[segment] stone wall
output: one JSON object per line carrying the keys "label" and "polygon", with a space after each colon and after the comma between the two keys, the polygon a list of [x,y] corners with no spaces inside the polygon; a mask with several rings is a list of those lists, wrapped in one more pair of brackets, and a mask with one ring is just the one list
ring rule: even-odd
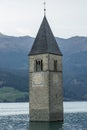
{"label": "stone wall", "polygon": [[[62,90],[63,92],[62,84],[63,80],[62,82],[62,56],[54,55],[50,54],[49,63],[50,66],[49,67],[50,71],[49,78],[50,76],[49,80],[50,86],[49,84],[50,90],[49,98],[50,100],[50,107],[49,105],[50,111],[50,120],[55,120],[53,121],[58,120],[62,121],[63,119],[63,94]],[[55,73],[54,70],[54,60],[57,60],[57,70]]]}
{"label": "stone wall", "polygon": [[50,71],[54,71],[54,60],[57,60],[58,66],[57,67],[57,71],[62,71],[62,56],[57,55],[49,54],[49,69]]}
{"label": "stone wall", "polygon": [[36,55],[30,56],[30,60],[29,61],[30,65],[29,68],[30,66],[29,71],[31,72],[35,72],[35,60],[40,59],[44,60],[43,61],[43,71],[47,71],[48,69],[48,56],[50,55],[46,54],[42,54],[40,55]]}
{"label": "stone wall", "polygon": [[[57,55],[49,54],[43,54],[39,55],[36,55],[30,56],[30,69],[29,67],[30,75],[30,83],[29,87],[30,91],[29,95],[30,97],[30,120],[33,121],[55,121],[59,120],[62,121],[63,119],[63,103],[62,86],[62,57]],[[43,71],[39,72],[35,72],[35,60],[37,60],[38,59],[42,59],[43,61]],[[54,70],[54,60],[57,60],[57,70],[55,73]]]}
{"label": "stone wall", "polygon": [[[48,122],[49,118],[49,86],[48,88],[49,84],[49,72],[47,71],[48,69],[48,54],[46,54],[44,55],[30,56],[30,89],[29,87],[30,91],[30,95],[29,93],[30,97],[30,120],[33,121],[42,121],[47,120]],[[41,72],[35,72],[35,60],[37,60],[38,59],[42,59],[43,61],[43,71]]]}
{"label": "stone wall", "polygon": [[59,73],[55,72],[50,72],[50,92],[49,96],[50,102],[50,108],[49,106],[50,110],[50,120],[61,120],[59,121],[63,120],[63,100],[62,85],[62,74],[60,71]]}

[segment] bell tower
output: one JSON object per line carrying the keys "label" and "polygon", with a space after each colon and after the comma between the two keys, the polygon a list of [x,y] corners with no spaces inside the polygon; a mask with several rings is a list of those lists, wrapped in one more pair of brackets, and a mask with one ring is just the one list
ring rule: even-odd
{"label": "bell tower", "polygon": [[49,25],[47,19],[45,14],[41,25],[37,35],[34,42],[31,50],[29,54],[29,78],[30,76],[29,85],[29,98],[30,100],[29,105],[30,117],[30,121],[63,121],[63,102],[62,83],[62,55],[56,41]]}

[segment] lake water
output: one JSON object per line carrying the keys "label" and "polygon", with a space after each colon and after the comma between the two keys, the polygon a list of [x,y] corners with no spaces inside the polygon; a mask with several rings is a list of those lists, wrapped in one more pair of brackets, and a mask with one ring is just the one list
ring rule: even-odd
{"label": "lake water", "polygon": [[48,123],[44,122],[40,123],[29,123],[29,104],[27,103],[0,103],[0,130],[87,130],[87,102],[64,102],[64,122],[62,123],[58,123],[54,122]]}

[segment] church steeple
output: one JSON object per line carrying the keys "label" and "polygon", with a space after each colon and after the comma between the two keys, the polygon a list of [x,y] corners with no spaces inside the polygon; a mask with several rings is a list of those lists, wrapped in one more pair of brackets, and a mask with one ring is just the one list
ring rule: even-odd
{"label": "church steeple", "polygon": [[62,55],[62,54],[58,46],[54,36],[52,32],[46,17],[46,16],[45,14],[41,25],[37,35],[33,44],[33,46],[29,54],[30,55],[43,54],[50,53],[48,54],[53,54]]}
{"label": "church steeple", "polygon": [[30,121],[63,121],[63,104],[62,79],[62,55],[50,27],[46,18],[46,16],[45,14],[41,25],[31,50],[29,54],[29,98],[29,105],[30,117]]}

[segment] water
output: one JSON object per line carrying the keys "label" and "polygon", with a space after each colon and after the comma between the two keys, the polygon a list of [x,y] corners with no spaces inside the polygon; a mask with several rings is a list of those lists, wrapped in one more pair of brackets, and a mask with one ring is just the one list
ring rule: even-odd
{"label": "water", "polygon": [[29,104],[27,103],[0,103],[0,130],[87,130],[87,102],[64,102],[64,122],[62,123],[57,123],[53,122],[49,123],[44,122],[42,123],[29,123]]}

